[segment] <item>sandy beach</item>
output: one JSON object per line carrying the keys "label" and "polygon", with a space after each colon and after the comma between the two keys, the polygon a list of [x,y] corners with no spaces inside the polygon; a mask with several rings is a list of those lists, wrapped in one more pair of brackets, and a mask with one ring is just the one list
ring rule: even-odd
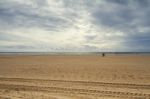
{"label": "sandy beach", "polygon": [[150,99],[150,55],[131,55],[108,55],[105,57],[101,57],[101,55],[1,55],[0,58],[0,99]]}

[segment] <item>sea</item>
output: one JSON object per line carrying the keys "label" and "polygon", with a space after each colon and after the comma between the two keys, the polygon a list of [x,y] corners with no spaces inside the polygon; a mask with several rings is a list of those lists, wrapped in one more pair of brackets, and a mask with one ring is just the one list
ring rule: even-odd
{"label": "sea", "polygon": [[0,52],[0,55],[102,55],[104,53],[107,55],[126,55],[130,54],[137,55],[150,55],[150,52]]}

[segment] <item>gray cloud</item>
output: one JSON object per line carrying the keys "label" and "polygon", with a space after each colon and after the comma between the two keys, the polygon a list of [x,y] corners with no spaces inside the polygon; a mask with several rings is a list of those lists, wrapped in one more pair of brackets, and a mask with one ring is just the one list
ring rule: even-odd
{"label": "gray cloud", "polygon": [[[127,28],[127,31],[129,28],[133,30],[139,25],[145,26],[149,26],[149,22],[148,18],[150,10],[150,7],[144,5],[149,5],[150,5],[149,1],[147,0],[133,0],[135,2],[131,2],[131,0],[127,0],[126,1],[122,0],[106,0],[110,2],[108,2],[103,5],[104,6],[99,6],[95,9],[92,12],[93,16],[95,20],[94,23],[99,24],[101,24],[118,29],[122,29],[123,30]],[[146,2],[147,1],[147,3],[145,4],[144,1]],[[144,8],[143,7],[143,6],[146,6]],[[135,5],[138,4],[138,6]],[[110,3],[111,2],[113,3]]]}
{"label": "gray cloud", "polygon": [[[150,12],[150,1],[148,0],[106,0],[108,1],[103,4],[97,4],[95,9],[92,9],[90,10],[94,18],[93,23],[97,25],[98,29],[101,25],[108,27],[106,28],[113,28],[116,30],[123,31],[126,36],[122,38],[125,40],[122,44],[123,48],[126,46],[127,48],[124,50],[136,50],[140,51],[142,47],[142,52],[145,47],[146,50],[150,50],[148,46],[150,46],[150,44],[148,43],[150,40],[150,30],[147,28],[150,28],[149,14]],[[132,45],[137,46],[133,48]],[[144,38],[143,36],[144,34]]]}
{"label": "gray cloud", "polygon": [[56,15],[58,14],[50,11],[43,10],[42,6],[46,6],[47,3],[43,1],[41,3],[41,0],[34,0],[34,1],[33,4],[37,6],[30,5],[20,4],[17,2],[13,2],[13,1],[8,2],[7,0],[3,1],[3,0],[0,3],[0,20],[1,24],[0,28],[3,29],[9,28],[10,29],[22,27],[25,28],[35,27],[42,28],[52,31],[61,30],[59,29],[64,28],[71,24],[67,21],[68,20],[61,18],[63,17]]}

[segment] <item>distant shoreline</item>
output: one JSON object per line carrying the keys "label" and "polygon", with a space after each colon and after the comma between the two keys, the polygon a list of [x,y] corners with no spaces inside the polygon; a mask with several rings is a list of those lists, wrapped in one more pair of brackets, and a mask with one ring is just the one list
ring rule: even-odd
{"label": "distant shoreline", "polygon": [[112,55],[127,55],[125,54],[129,55],[127,54],[138,55],[150,55],[150,52],[0,52],[0,55],[102,55],[100,54],[105,53],[107,56],[107,54]]}

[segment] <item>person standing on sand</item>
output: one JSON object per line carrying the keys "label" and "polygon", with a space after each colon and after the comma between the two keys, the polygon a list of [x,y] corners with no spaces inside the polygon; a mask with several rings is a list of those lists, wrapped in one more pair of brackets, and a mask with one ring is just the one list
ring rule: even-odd
{"label": "person standing on sand", "polygon": [[102,53],[102,57],[105,57],[105,53]]}

